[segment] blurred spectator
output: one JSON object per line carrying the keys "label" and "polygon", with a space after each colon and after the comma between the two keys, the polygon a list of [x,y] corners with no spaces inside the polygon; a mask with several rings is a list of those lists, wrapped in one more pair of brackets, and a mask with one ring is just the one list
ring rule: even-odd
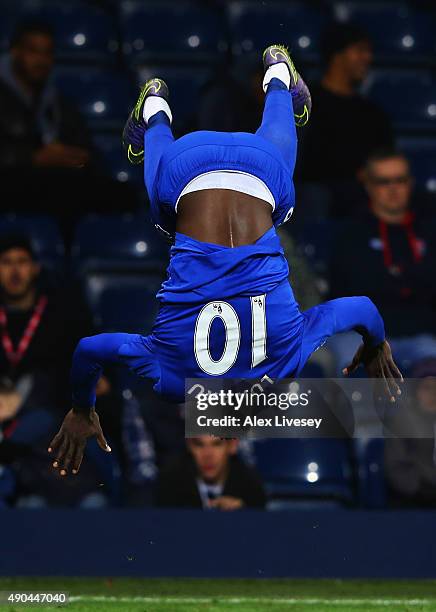
{"label": "blurred spectator", "polygon": [[10,55],[3,58],[0,70],[0,163],[2,168],[55,167],[81,167],[89,161],[90,141],[88,132],[81,116],[56,90],[50,77],[54,62],[54,37],[50,28],[43,23],[33,22],[23,22],[15,32],[11,42]]}
{"label": "blurred spectator", "polygon": [[163,469],[158,480],[157,493],[157,506],[186,507],[225,510],[234,510],[246,507],[264,508],[266,501],[265,493],[259,478],[252,468],[247,467],[236,454],[238,445],[237,440],[227,440],[204,435],[200,437],[187,440],[187,452],[168,467]]}
{"label": "blurred spectator", "polygon": [[[38,379],[40,387],[46,386],[46,403],[53,407],[58,406],[62,413],[69,401],[69,372],[71,356],[79,339],[94,332],[91,315],[77,290],[50,291],[44,287],[41,281],[41,269],[30,242],[25,236],[1,236],[0,244],[0,376],[8,376],[15,382],[19,381],[23,375],[31,375]],[[110,383],[104,376],[100,382],[98,392],[100,397],[110,393]]]}
{"label": "blurred spectator", "polygon": [[[354,24],[335,23],[328,28],[323,37],[322,44],[324,71],[320,83],[311,88],[313,103],[313,112],[309,123],[299,134],[301,143],[299,157],[298,178],[303,181],[328,183],[333,188],[338,187],[337,183],[351,182],[351,188],[358,172],[362,167],[369,154],[376,149],[394,143],[389,119],[379,107],[359,94],[359,87],[367,76],[372,62],[372,47],[367,34]],[[339,214],[348,213],[340,208],[343,203],[340,199],[342,190],[338,188],[335,192],[334,211]]]}
{"label": "blurred spectator", "polygon": [[411,376],[416,379],[408,384],[415,383],[415,391],[413,397],[406,400],[407,404],[402,411],[396,411],[389,425],[390,432],[397,436],[387,438],[385,445],[385,474],[388,486],[390,504],[397,506],[409,506],[436,507],[436,443],[435,439],[436,423],[436,359],[430,359],[417,363],[411,372]]}
{"label": "blurred spectator", "polygon": [[[91,314],[77,286],[65,287],[61,290],[47,289],[42,281],[41,270],[30,242],[25,236],[0,236],[0,376],[8,375],[15,384],[25,376],[31,376],[38,389],[38,398],[44,397],[44,406],[62,414],[70,404],[69,374],[72,354],[79,340],[95,333]],[[121,443],[121,411],[118,397],[113,391],[110,376],[102,376],[97,387],[98,409],[108,437],[112,440],[111,445],[117,448]]]}
{"label": "blurred spectator", "polygon": [[71,221],[84,212],[99,210],[104,211],[133,209],[136,205],[126,187],[100,175],[92,149],[90,135],[83,118],[75,107],[60,94],[54,83],[52,75],[55,60],[54,35],[49,25],[35,21],[23,21],[17,28],[12,37],[9,55],[5,56],[0,64],[0,167],[2,186],[3,205],[5,209],[50,212],[61,220],[65,235],[70,239]]}
{"label": "blurred spectator", "polygon": [[[90,458],[76,483],[61,486],[51,471],[46,451],[47,445],[58,427],[59,417],[70,404],[69,373],[72,352],[80,338],[93,333],[92,319],[78,292],[46,290],[40,281],[41,271],[29,240],[21,236],[7,236],[0,239],[0,374],[11,379],[11,389],[0,387],[0,463],[10,464],[17,480],[17,495],[31,496],[38,495],[38,504],[49,502],[61,505],[74,505],[90,494],[94,495],[102,479],[101,473],[108,467],[99,465],[100,456],[88,448]],[[97,391],[97,407],[113,448],[120,448],[120,407],[108,378],[101,377]],[[105,491],[114,499],[117,492]],[[103,497],[99,494],[99,504]]]}
{"label": "blurred spectator", "polygon": [[[335,241],[331,274],[331,289],[333,298],[342,295],[366,295],[372,299],[380,310],[385,321],[386,331],[397,359],[404,367],[421,358],[436,354],[436,274],[436,254],[434,246],[434,231],[429,220],[410,208],[413,181],[407,159],[400,153],[392,149],[374,153],[369,159],[364,172],[364,182],[369,198],[369,210],[362,218],[347,223],[342,234]],[[344,342],[339,335],[338,343]]]}

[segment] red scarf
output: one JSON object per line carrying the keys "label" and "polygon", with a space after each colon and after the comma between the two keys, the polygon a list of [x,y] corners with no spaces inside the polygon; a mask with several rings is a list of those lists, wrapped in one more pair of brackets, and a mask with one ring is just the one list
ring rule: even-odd
{"label": "red scarf", "polygon": [[[408,212],[404,220],[401,224],[405,231],[414,262],[419,263],[423,258],[421,241],[417,237],[414,231],[413,225],[414,217],[413,213]],[[391,246],[389,241],[388,230],[388,226],[385,221],[379,220],[379,233],[383,249],[383,259],[385,267],[389,270],[396,268],[401,270],[400,266],[394,264]]]}
{"label": "red scarf", "polygon": [[23,358],[39,325],[48,301],[47,296],[41,296],[38,301],[35,307],[32,315],[15,350],[7,328],[7,316],[6,309],[2,306],[0,310],[1,341],[6,356],[12,367],[16,367]]}

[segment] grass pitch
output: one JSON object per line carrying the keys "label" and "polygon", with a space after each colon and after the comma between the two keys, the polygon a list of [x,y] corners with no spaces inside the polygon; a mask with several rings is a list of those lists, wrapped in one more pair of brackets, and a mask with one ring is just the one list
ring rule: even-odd
{"label": "grass pitch", "polygon": [[328,612],[332,611],[363,612],[382,610],[393,612],[422,612],[436,611],[436,581],[430,580],[421,581],[339,580],[235,579],[132,579],[116,578],[98,579],[76,578],[0,578],[0,590],[3,596],[5,592],[68,592],[71,601],[67,606],[55,605],[26,605],[6,604],[0,605],[1,612],[19,612],[31,608],[39,612],[52,612],[57,609],[72,612],[272,612],[292,611],[307,612]]}

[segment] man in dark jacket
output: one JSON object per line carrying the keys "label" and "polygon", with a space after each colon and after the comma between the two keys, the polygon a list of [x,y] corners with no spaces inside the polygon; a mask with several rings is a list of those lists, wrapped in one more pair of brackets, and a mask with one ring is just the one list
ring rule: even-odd
{"label": "man in dark jacket", "polygon": [[[0,236],[0,464],[15,462],[20,483],[26,479],[28,492],[40,489],[41,495],[46,481],[47,489],[44,494],[53,503],[65,503],[79,491],[83,491],[79,483],[73,487],[61,485],[53,478],[47,464],[46,455],[47,444],[58,426],[59,415],[69,401],[69,373],[71,356],[79,339],[94,332],[92,317],[79,292],[71,290],[47,291],[40,279],[40,267],[30,241],[24,236]],[[117,395],[112,390],[109,378],[101,377],[97,391],[103,419],[113,446],[120,449],[120,407]],[[89,475],[91,488],[96,486],[95,477],[95,467],[90,466],[81,483],[86,483]],[[9,390],[2,381],[6,377],[11,381]]]}
{"label": "man in dark jacket", "polygon": [[369,199],[368,213],[346,224],[335,242],[331,270],[331,291],[332,297],[362,293],[369,296],[380,310],[385,321],[386,332],[391,341],[393,352],[404,367],[408,367],[416,360],[436,354],[436,253],[434,245],[434,227],[431,220],[411,206],[413,182],[408,162],[404,155],[392,149],[377,151],[368,159],[364,174],[364,182]]}
{"label": "man in dark jacket", "polygon": [[313,112],[310,123],[300,135],[300,151],[297,175],[300,181],[318,182],[329,185],[333,195],[332,201],[333,213],[346,216],[349,212],[343,190],[360,195],[356,179],[368,156],[376,149],[394,144],[390,121],[381,108],[359,93],[360,86],[368,74],[373,56],[371,43],[367,34],[359,27],[353,24],[334,23],[324,33],[322,41],[322,49],[324,64],[324,71],[320,82],[311,88],[313,103]]}
{"label": "man in dark jacket", "polygon": [[259,478],[252,468],[247,467],[236,455],[238,442],[234,440],[226,440],[205,435],[197,438],[188,439],[187,444],[188,452],[177,459],[174,463],[163,469],[158,480],[157,493],[157,505],[162,506],[201,508],[229,511],[247,507],[264,508],[266,500],[265,493]]}
{"label": "man in dark jacket", "polygon": [[47,387],[53,390],[51,405],[56,405],[68,392],[69,360],[79,338],[84,334],[92,333],[93,327],[91,316],[82,300],[65,292],[45,291],[40,282],[40,266],[37,260],[30,241],[25,236],[9,235],[0,237],[0,376],[7,376],[16,382],[24,375],[37,375],[40,380],[46,380]]}
{"label": "man in dark jacket", "polygon": [[2,186],[2,203],[5,210],[9,207],[14,211],[48,212],[56,216],[61,222],[67,241],[71,238],[71,222],[83,213],[96,211],[107,212],[132,209],[137,205],[129,188],[109,179],[100,173],[95,155],[92,150],[91,138],[84,119],[74,105],[61,95],[54,83],[53,74],[55,59],[54,35],[48,25],[35,21],[25,21],[18,26],[11,39],[10,52],[0,63],[0,178]]}
{"label": "man in dark jacket", "polygon": [[57,91],[52,82],[51,75],[54,63],[54,42],[53,35],[49,27],[41,23],[33,22],[25,22],[18,27],[11,41],[10,55],[4,57],[0,69],[0,165],[2,169],[38,167],[42,168],[79,167],[84,165],[89,159],[90,142],[88,132],[81,116]]}

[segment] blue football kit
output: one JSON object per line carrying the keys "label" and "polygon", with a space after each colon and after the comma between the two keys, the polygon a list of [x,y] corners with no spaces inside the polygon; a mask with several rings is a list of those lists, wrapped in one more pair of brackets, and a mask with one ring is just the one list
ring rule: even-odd
{"label": "blue football kit", "polygon": [[[297,376],[311,354],[335,333],[356,330],[372,345],[380,344],[385,338],[383,321],[375,305],[366,297],[340,298],[301,312],[288,280],[289,268],[275,228],[290,219],[295,203],[293,178],[297,149],[297,139],[291,94],[281,81],[273,78],[267,90],[262,124],[255,134],[199,131],[174,140],[167,114],[161,111],[150,119],[144,137],[144,178],[151,205],[152,221],[159,229],[174,238],[167,277],[157,295],[159,311],[151,333],[146,336],[122,333],[102,334],[81,340],[74,354],[72,370],[73,405],[84,409],[94,406],[96,384],[105,365],[122,363],[140,376],[153,379],[156,391],[171,401],[184,402],[185,378],[219,377],[259,379],[266,375],[272,379]],[[275,206],[272,213],[273,226],[253,244],[236,247],[230,247],[198,241],[176,231],[177,202],[186,185],[201,174],[219,170],[247,173],[261,179],[273,195]]]}

